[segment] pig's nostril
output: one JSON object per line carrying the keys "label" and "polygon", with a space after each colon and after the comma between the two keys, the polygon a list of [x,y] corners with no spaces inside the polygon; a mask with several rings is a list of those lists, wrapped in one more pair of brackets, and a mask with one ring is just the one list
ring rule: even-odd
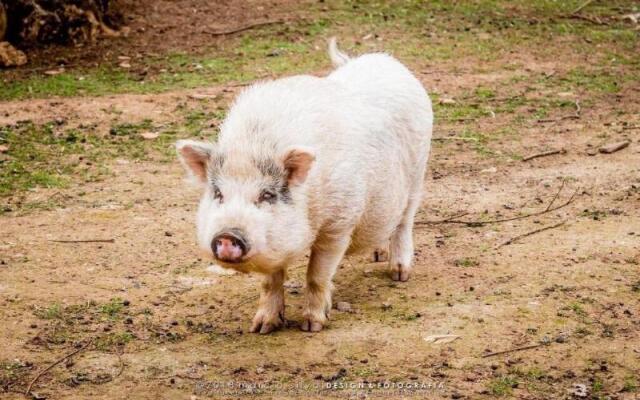
{"label": "pig's nostril", "polygon": [[243,256],[247,254],[249,246],[240,231],[236,229],[222,232],[216,235],[213,239],[211,245],[214,256],[219,260],[232,263],[241,261]]}

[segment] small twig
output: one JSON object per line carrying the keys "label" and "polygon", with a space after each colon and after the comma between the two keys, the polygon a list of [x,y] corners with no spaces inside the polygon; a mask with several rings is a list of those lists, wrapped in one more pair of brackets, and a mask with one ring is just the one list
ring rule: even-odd
{"label": "small twig", "polygon": [[434,141],[443,141],[452,140],[469,141],[473,141],[477,142],[478,140],[477,138],[469,137],[462,137],[456,136],[452,136],[450,137],[445,137],[437,138],[433,138]]}
{"label": "small twig", "polygon": [[198,376],[194,376],[183,374],[172,374],[174,375],[156,377],[152,377],[149,379],[156,380],[166,380],[174,378],[179,378],[187,380],[200,380],[204,379],[204,375]]}
{"label": "small twig", "polygon": [[552,150],[549,151],[533,154],[523,158],[522,161],[524,162],[529,161],[536,158],[544,157],[552,155],[561,154],[565,154],[566,150],[564,148],[560,149]]}
{"label": "small twig", "polygon": [[439,118],[439,120],[457,122],[474,121],[478,118],[464,117],[460,117],[462,118]]}
{"label": "small twig", "polygon": [[574,14],[570,15],[564,16],[564,18],[573,19],[583,20],[592,23],[596,25],[602,25],[609,26],[609,23],[603,21],[596,17],[590,17],[579,14]]}
{"label": "small twig", "polygon": [[114,243],[116,239],[110,238],[112,239],[90,239],[70,240],[49,240],[50,242],[65,243]]}
{"label": "small twig", "polygon": [[436,224],[437,223],[446,223],[451,221],[455,219],[469,214],[468,212],[460,212],[462,213],[455,214],[451,216],[441,220],[436,221],[432,221],[432,223]]}
{"label": "small twig", "polygon": [[559,227],[565,224],[566,222],[567,221],[562,221],[562,222],[552,225],[541,228],[522,234],[509,239],[506,241],[495,247],[496,250],[504,246],[510,245],[511,244],[518,240],[541,232]]}
{"label": "small twig", "polygon": [[486,358],[498,355],[506,354],[514,352],[526,350],[541,347],[547,345],[546,343],[538,343],[540,344],[529,345],[502,351],[494,352],[482,355],[482,358]]}
{"label": "small twig", "polygon": [[571,15],[574,15],[580,12],[581,11],[593,2],[595,0],[587,0],[572,12]]}
{"label": "small twig", "polygon": [[35,383],[46,373],[57,365],[86,349],[93,343],[93,339],[90,339],[86,344],[70,353],[57,360],[41,371],[32,379],[24,393],[28,396],[31,392],[31,390]]}
{"label": "small twig", "polygon": [[552,206],[555,202],[558,197],[564,188],[566,181],[564,178],[561,183],[561,185],[559,189],[556,193],[555,195],[550,202],[545,210],[546,211],[548,211]]}
{"label": "small twig", "polygon": [[567,119],[579,119],[581,116],[581,108],[579,100],[577,100],[574,102],[576,110],[574,114],[570,115],[563,116],[558,118],[542,119],[538,119],[537,122],[542,123],[546,123],[555,122]]}
{"label": "small twig", "polygon": [[462,224],[469,226],[482,226],[486,224],[499,223],[523,219],[531,217],[536,216],[555,211],[564,207],[572,203],[579,190],[577,189],[566,202],[560,205],[540,211],[519,216],[500,219],[489,220],[485,221],[468,221],[453,219],[449,219],[441,221],[416,221],[414,225],[430,225],[443,223]]}
{"label": "small twig", "polygon": [[271,20],[268,20],[256,22],[237,27],[219,31],[205,31],[203,32],[214,36],[218,36],[229,35],[253,29],[259,27],[281,23],[283,23],[287,20],[283,19],[275,19]]}

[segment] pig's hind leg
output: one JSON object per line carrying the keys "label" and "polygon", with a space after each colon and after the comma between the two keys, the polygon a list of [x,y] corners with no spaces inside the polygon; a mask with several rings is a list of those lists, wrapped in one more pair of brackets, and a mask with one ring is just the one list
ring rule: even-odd
{"label": "pig's hind leg", "polygon": [[262,284],[262,290],[260,295],[259,306],[257,311],[253,319],[250,332],[255,333],[267,334],[283,326],[285,320],[284,313],[284,288],[283,286],[286,274],[285,270],[281,270],[270,275],[266,275]]}
{"label": "pig's hind leg", "polygon": [[412,190],[413,191],[408,200],[407,206],[404,212],[400,223],[396,228],[390,239],[390,246],[389,263],[392,281],[407,281],[411,275],[412,267],[412,262],[414,253],[413,230],[414,218],[420,204],[422,189],[422,174],[418,175],[420,180]]}
{"label": "pig's hind leg", "polygon": [[331,306],[331,296],[333,288],[332,279],[350,243],[350,234],[344,235],[333,235],[329,238],[316,241],[313,246],[307,271],[306,306],[304,313],[304,320],[301,326],[301,330],[315,332],[320,331],[326,323]]}

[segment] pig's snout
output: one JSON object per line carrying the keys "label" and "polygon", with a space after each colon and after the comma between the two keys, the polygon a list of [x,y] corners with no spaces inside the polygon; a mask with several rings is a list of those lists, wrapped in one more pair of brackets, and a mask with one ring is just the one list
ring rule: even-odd
{"label": "pig's snout", "polygon": [[211,245],[215,258],[221,261],[229,263],[240,263],[249,250],[249,246],[241,231],[238,229],[232,229],[218,233],[213,239]]}

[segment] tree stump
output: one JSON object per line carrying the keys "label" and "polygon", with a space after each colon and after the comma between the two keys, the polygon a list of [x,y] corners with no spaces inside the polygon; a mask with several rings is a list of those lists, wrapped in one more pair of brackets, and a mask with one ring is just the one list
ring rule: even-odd
{"label": "tree stump", "polygon": [[[4,2],[3,13],[5,17],[5,40],[22,47],[40,44],[58,43],[63,44],[76,44],[84,42],[97,40],[101,35],[112,36],[116,34],[116,30],[124,22],[117,0],[0,0],[0,5]],[[2,24],[0,15],[0,29]]]}

